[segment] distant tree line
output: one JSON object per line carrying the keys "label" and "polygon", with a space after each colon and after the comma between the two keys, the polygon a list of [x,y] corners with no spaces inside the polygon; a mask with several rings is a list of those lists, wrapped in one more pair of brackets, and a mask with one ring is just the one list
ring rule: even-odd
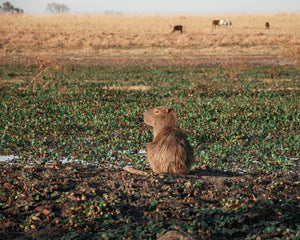
{"label": "distant tree line", "polygon": [[0,10],[1,12],[10,13],[23,13],[24,11],[24,10],[13,6],[10,2],[5,2],[0,6]]}
{"label": "distant tree line", "polygon": [[[46,11],[53,13],[64,13],[70,11],[70,9],[67,5],[63,4],[59,4],[59,3],[52,2],[47,4]],[[0,5],[0,12],[9,13],[23,13],[24,11],[24,10],[13,6],[9,1],[2,3],[2,5]]]}
{"label": "distant tree line", "polygon": [[70,11],[70,8],[64,4],[60,4],[53,2],[52,3],[48,3],[46,9],[48,11],[52,13],[64,13]]}

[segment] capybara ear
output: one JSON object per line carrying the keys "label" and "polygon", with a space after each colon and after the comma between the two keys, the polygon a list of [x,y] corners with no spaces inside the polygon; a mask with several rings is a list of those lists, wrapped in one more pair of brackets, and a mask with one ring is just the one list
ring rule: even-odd
{"label": "capybara ear", "polygon": [[166,113],[169,113],[173,111],[173,109],[168,107],[166,109]]}

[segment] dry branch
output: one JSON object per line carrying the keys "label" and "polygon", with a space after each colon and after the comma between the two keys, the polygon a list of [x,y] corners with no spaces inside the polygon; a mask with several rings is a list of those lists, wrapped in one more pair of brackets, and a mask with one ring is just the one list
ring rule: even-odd
{"label": "dry branch", "polygon": [[149,174],[143,171],[139,170],[129,167],[124,167],[123,170],[133,174],[144,175],[146,176],[147,175]]}

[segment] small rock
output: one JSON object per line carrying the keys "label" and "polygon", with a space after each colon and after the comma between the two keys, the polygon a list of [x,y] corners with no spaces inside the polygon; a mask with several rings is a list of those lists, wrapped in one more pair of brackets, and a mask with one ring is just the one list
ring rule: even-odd
{"label": "small rock", "polygon": [[175,230],[170,230],[172,231],[169,231],[159,238],[157,239],[160,240],[195,240],[195,238],[185,233],[180,232]]}

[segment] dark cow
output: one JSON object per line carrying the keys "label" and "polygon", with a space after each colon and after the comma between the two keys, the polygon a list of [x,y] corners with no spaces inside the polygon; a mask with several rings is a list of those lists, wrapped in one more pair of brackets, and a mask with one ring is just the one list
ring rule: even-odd
{"label": "dark cow", "polygon": [[176,31],[181,31],[179,32],[183,33],[183,26],[181,25],[175,25],[173,28],[173,29],[172,33]]}
{"label": "dark cow", "polygon": [[220,26],[219,25],[219,21],[221,20],[213,20],[212,23],[212,27]]}
{"label": "dark cow", "polygon": [[269,22],[266,22],[265,24],[265,28],[268,29],[270,28],[270,26]]}

